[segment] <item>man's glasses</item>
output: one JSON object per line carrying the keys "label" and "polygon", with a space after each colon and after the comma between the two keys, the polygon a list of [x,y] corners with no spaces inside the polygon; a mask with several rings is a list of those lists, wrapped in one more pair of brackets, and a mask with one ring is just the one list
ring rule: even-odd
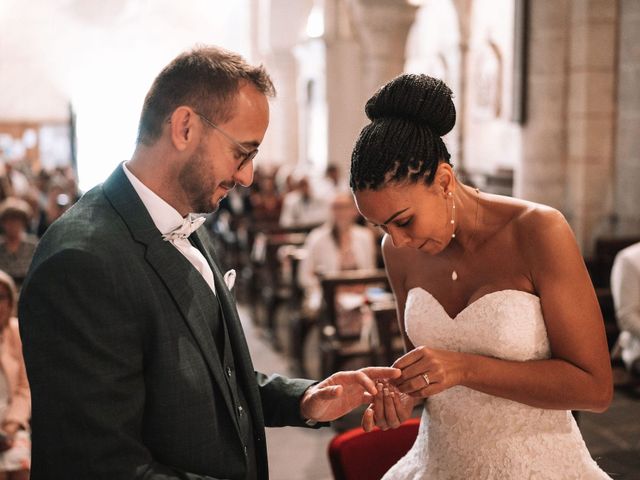
{"label": "man's glasses", "polygon": [[223,135],[226,139],[232,143],[239,149],[242,154],[242,158],[237,168],[238,171],[242,170],[250,161],[254,159],[258,152],[258,148],[252,149],[254,150],[249,150],[219,127],[212,122],[206,117],[200,113],[196,112],[199,117],[208,125]]}

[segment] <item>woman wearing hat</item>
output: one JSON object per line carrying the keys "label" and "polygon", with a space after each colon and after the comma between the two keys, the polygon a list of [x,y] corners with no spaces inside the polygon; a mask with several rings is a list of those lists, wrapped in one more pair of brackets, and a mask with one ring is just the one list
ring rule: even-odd
{"label": "woman wearing hat", "polygon": [[0,268],[10,275],[19,286],[27,274],[37,243],[36,237],[27,234],[27,229],[31,215],[31,208],[27,202],[15,197],[9,197],[0,204],[0,226],[4,234],[0,237]]}

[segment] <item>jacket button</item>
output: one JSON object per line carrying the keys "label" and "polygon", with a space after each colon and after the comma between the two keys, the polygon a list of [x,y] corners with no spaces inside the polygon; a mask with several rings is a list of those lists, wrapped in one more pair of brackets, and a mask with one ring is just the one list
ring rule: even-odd
{"label": "jacket button", "polygon": [[246,456],[248,456],[248,449],[246,445],[243,446],[244,454]]}
{"label": "jacket button", "polygon": [[226,373],[229,378],[232,376],[232,370],[230,366],[227,366],[226,369]]}
{"label": "jacket button", "polygon": [[244,413],[243,407],[241,406],[236,407],[238,408],[239,415],[242,416]]}

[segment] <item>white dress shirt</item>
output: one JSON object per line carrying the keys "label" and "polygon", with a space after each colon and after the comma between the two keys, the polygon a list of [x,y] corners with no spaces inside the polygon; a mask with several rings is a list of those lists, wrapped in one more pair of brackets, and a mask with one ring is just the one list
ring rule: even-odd
{"label": "white dress shirt", "polygon": [[[184,218],[171,206],[140,181],[127,167],[125,162],[123,169],[127,177],[146,208],[155,225],[162,235],[167,234],[183,224]],[[175,239],[170,241],[185,257],[203,277],[215,295],[215,288],[213,272],[203,254],[186,239]]]}
{"label": "white dress shirt", "polygon": [[633,362],[640,357],[640,243],[637,243],[620,251],[615,259],[611,274],[611,289],[615,307],[617,321],[621,332],[619,343],[622,350],[622,359],[629,368]]}
{"label": "white dress shirt", "polygon": [[[307,299],[307,305],[313,310],[319,308],[321,301],[322,293],[318,276],[319,272],[327,273],[341,271],[341,264],[340,250],[332,236],[332,228],[330,224],[325,224],[311,231],[306,240],[304,247],[306,255],[299,265],[298,272],[298,282],[304,288]],[[354,224],[351,228],[351,246],[354,256],[355,265],[359,269],[374,269],[376,265],[376,244],[373,232],[367,228]]]}
{"label": "white dress shirt", "polygon": [[281,226],[286,227],[317,225],[327,221],[330,217],[330,205],[328,200],[311,195],[308,199],[304,199],[302,195],[299,191],[288,192],[284,197],[279,222]]}

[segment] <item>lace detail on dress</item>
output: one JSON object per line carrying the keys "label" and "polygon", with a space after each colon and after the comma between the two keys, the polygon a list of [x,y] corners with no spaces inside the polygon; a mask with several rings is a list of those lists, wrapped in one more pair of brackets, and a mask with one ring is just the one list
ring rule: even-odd
{"label": "lace detail on dress", "polygon": [[[426,400],[418,437],[413,447],[385,476],[384,480],[449,480],[488,479],[585,480],[609,478],[591,458],[571,413],[567,411],[539,409],[462,387],[453,387]],[[423,289],[415,288],[409,291],[405,311],[405,322],[408,335],[414,345],[472,353],[515,361],[550,358],[550,348],[539,300],[535,295],[515,290],[506,290],[490,293],[474,302],[452,319],[434,297]]]}

